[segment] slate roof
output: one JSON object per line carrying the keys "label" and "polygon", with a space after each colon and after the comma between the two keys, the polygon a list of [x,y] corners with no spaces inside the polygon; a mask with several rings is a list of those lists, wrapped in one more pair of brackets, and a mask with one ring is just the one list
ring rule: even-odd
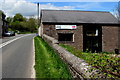
{"label": "slate roof", "polygon": [[108,24],[118,24],[118,20],[109,12],[104,12],[90,11],[82,11],[68,10],[42,10],[41,12],[41,16],[42,22],[55,23],[93,23]]}

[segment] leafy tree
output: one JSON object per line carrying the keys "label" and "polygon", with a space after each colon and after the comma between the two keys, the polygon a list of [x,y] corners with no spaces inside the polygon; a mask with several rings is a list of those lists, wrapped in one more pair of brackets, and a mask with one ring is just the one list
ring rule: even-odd
{"label": "leafy tree", "polygon": [[118,7],[118,11],[119,19],[120,21],[120,2],[119,0]]}
{"label": "leafy tree", "polygon": [[30,31],[28,26],[27,23],[28,22],[22,22],[20,23],[21,25],[24,29],[22,30],[23,32],[28,31]]}
{"label": "leafy tree", "polygon": [[25,21],[24,17],[19,13],[18,13],[14,16],[13,21],[13,22],[18,21]]}
{"label": "leafy tree", "polygon": [[16,30],[21,30],[22,28],[22,27],[19,21],[15,21],[17,22],[12,22],[11,25],[12,26],[11,29]]}
{"label": "leafy tree", "polygon": [[7,17],[6,21],[10,24],[13,20],[13,18],[11,17]]}
{"label": "leafy tree", "polygon": [[118,2],[117,11],[117,17],[120,22],[120,1]]}
{"label": "leafy tree", "polygon": [[33,32],[37,31],[37,23],[36,19],[32,18],[26,19],[28,18],[23,17],[20,13],[17,13],[13,18],[9,17],[7,18],[7,22],[8,21],[10,25],[12,30],[17,31],[15,30],[22,32]]}
{"label": "leafy tree", "polygon": [[27,25],[29,28],[30,32],[34,32],[37,28],[36,20],[34,18],[30,18],[27,23],[29,25]]}

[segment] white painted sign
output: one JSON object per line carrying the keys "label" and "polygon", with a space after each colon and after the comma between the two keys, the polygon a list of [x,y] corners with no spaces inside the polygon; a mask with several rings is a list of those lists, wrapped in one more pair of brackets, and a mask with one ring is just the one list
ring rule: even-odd
{"label": "white painted sign", "polygon": [[55,25],[55,28],[58,29],[76,29],[78,27],[75,25]]}

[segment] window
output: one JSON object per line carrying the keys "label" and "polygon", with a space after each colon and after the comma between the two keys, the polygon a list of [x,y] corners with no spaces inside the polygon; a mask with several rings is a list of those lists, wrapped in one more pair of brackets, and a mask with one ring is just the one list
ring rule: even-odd
{"label": "window", "polygon": [[86,35],[89,36],[98,36],[98,29],[91,29],[90,31],[90,29],[86,31]]}
{"label": "window", "polygon": [[73,33],[58,33],[58,41],[73,41]]}

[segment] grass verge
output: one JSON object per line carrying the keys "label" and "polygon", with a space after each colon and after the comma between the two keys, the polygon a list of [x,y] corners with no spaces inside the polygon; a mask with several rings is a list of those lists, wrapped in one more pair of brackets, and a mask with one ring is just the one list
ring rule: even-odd
{"label": "grass verge", "polygon": [[39,78],[66,78],[68,79],[69,78],[70,80],[71,76],[71,75],[68,69],[66,64],[62,62],[58,55],[54,52],[54,51],[43,39],[39,37],[35,37],[34,39],[35,47],[35,63],[36,77]]}
{"label": "grass verge", "polygon": [[82,59],[83,59],[88,63],[94,67],[98,69],[104,73],[107,77],[114,78],[120,78],[120,57],[115,57],[107,55],[109,54],[104,54],[100,53],[100,54],[95,53],[91,53],[81,52],[81,51],[76,49],[71,46],[63,44],[60,44],[60,46],[64,47],[64,48],[73,54]]}
{"label": "grass verge", "polygon": [[17,34],[31,34],[31,32],[20,32]]}

